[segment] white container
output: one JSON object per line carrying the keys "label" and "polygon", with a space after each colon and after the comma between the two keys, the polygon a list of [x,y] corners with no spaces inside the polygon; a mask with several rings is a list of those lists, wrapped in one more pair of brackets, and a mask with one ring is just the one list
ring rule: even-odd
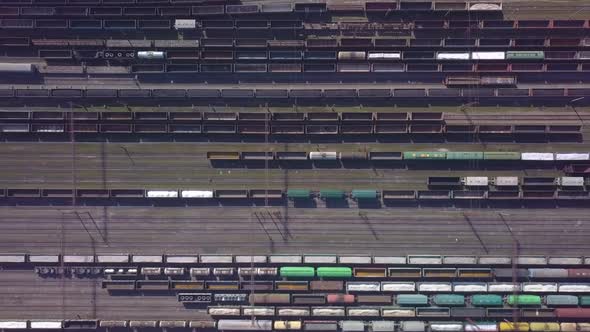
{"label": "white container", "polygon": [[336,264],[337,262],[337,257],[335,256],[331,256],[313,255],[311,256],[304,256],[304,263],[315,264]]}
{"label": "white container", "polygon": [[281,308],[277,309],[277,315],[280,316],[309,316],[310,314],[310,310],[306,308]]}
{"label": "white container", "polygon": [[166,258],[166,262],[169,263],[187,264],[192,263],[198,263],[198,256],[167,256]]}
{"label": "white container", "polygon": [[232,320],[222,319],[217,322],[217,326],[218,330],[231,330],[254,331],[272,331],[272,320],[255,320],[253,321],[248,319],[242,320]]}
{"label": "white container", "polygon": [[561,293],[568,293],[572,292],[589,293],[590,291],[590,284],[560,284],[557,290]]}
{"label": "white container", "polygon": [[415,310],[413,309],[405,309],[399,308],[401,309],[382,309],[382,317],[415,317]]}
{"label": "white container", "polygon": [[0,321],[0,329],[7,329],[5,330],[12,329],[26,329],[27,327],[27,321]]}
{"label": "white container", "polygon": [[30,255],[29,258],[29,262],[34,263],[59,263],[59,255]]}
{"label": "white container", "polygon": [[184,275],[185,271],[185,269],[181,267],[168,267],[164,269],[164,274],[167,275],[173,275],[175,276],[180,275]]}
{"label": "white container", "polygon": [[510,283],[489,283],[488,286],[488,291],[491,292],[513,292],[516,290],[520,290],[520,284],[514,285]]}
{"label": "white container", "polygon": [[488,178],[489,177],[465,177],[463,180],[464,184],[467,186],[488,186],[489,181]]}
{"label": "white container", "polygon": [[165,57],[165,52],[159,51],[138,51],[137,53],[137,57],[140,59],[164,59]]}
{"label": "white container", "polygon": [[202,264],[203,263],[214,263],[227,264],[231,264],[233,261],[233,256],[229,255],[202,255],[200,259]]}
{"label": "white container", "polygon": [[557,292],[557,284],[555,283],[526,283],[524,284],[523,285],[523,291],[526,292]]}
{"label": "white container", "polygon": [[505,52],[472,52],[472,59],[475,60],[504,60],[505,58]]}
{"label": "white container", "polygon": [[382,282],[382,291],[404,292],[412,292],[416,290],[416,287],[414,282]]}
{"label": "white container", "polygon": [[353,291],[376,292],[380,290],[380,283],[378,282],[347,282],[346,287],[347,291]]}
{"label": "white container", "polygon": [[213,274],[217,276],[232,276],[234,273],[234,268],[214,268],[213,270]]}
{"label": "white container", "polygon": [[339,259],[339,263],[342,264],[371,264],[371,257],[369,256],[340,256]]}
{"label": "white container", "polygon": [[33,329],[61,329],[62,327],[62,321],[31,321],[30,324],[30,328]]}
{"label": "white container", "polygon": [[553,161],[554,157],[553,153],[535,153],[524,152],[520,155],[522,160],[537,161]]}
{"label": "white container", "polygon": [[555,155],[555,159],[558,160],[579,161],[589,160],[590,158],[590,154],[588,153],[556,153]]}
{"label": "white container", "polygon": [[317,308],[312,308],[312,316],[345,316],[345,310],[343,307],[339,307],[329,308],[330,307],[324,308],[319,307]]}
{"label": "white container", "polygon": [[348,311],[348,316],[363,317],[376,317],[380,316],[380,312],[379,308],[349,308]]}
{"label": "white container", "polygon": [[35,67],[34,66],[33,64],[27,63],[0,63],[0,72],[16,72],[31,73]]}
{"label": "white container", "polygon": [[515,176],[498,176],[500,177],[496,177],[494,182],[496,186],[501,187],[505,187],[509,186],[511,187],[515,187],[519,185],[519,178]]}
{"label": "white container", "polygon": [[163,259],[163,257],[162,256],[152,255],[135,255],[133,256],[132,257],[132,262],[135,263],[162,263]]}
{"label": "white container", "polygon": [[466,325],[465,323],[465,331],[468,332],[494,332],[498,331],[498,328],[496,324],[471,324],[467,323]]}
{"label": "white container", "polygon": [[195,277],[208,276],[209,276],[210,272],[210,268],[190,268],[190,275]]}
{"label": "white container", "polygon": [[209,315],[220,316],[239,316],[240,314],[240,308],[238,307],[209,307],[208,309],[208,313]]}
{"label": "white container", "polygon": [[178,197],[178,193],[177,191],[167,190],[148,190],[145,195],[149,198],[176,198]]}
{"label": "white container", "polygon": [[184,198],[213,198],[213,191],[192,190],[191,190],[182,190],[181,193],[181,197]]}
{"label": "white container", "polygon": [[386,52],[374,53],[370,52],[368,56],[369,61],[370,60],[400,60],[401,58],[401,53],[399,52]]}
{"label": "white container", "polygon": [[436,58],[438,60],[469,60],[470,58],[470,54],[468,53],[437,53]]}
{"label": "white container", "polygon": [[584,177],[559,177],[559,182],[561,186],[578,187],[583,187],[584,185]]}
{"label": "white container", "polygon": [[337,160],[337,152],[310,152],[309,155],[309,159],[312,160]]}
{"label": "white container", "polygon": [[174,25],[175,29],[195,29],[196,27],[196,20],[190,19],[176,19]]}
{"label": "white container", "polygon": [[422,283],[418,284],[418,291],[421,292],[451,292],[452,290],[452,285],[449,283]]}
{"label": "white container", "polygon": [[158,267],[143,267],[145,268],[141,268],[141,274],[144,275],[159,275],[162,273],[162,269]]}
{"label": "white container", "polygon": [[244,307],[243,310],[243,315],[249,316],[253,315],[258,316],[273,316],[275,315],[275,311],[274,307]]}
{"label": "white container", "polygon": [[460,292],[458,293],[467,292],[487,292],[487,284],[485,283],[472,283],[468,284],[453,284],[454,292]]}
{"label": "white container", "polygon": [[269,262],[274,264],[279,263],[295,264],[303,262],[302,261],[302,256],[292,255],[277,255],[275,256],[270,256],[269,258]]}
{"label": "white container", "polygon": [[463,331],[463,324],[459,323],[430,323],[430,327],[432,332],[439,332],[452,331],[456,332]]}

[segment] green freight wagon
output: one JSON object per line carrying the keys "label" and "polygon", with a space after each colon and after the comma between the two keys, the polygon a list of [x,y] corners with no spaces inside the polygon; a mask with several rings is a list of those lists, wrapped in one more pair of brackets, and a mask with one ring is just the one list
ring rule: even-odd
{"label": "green freight wagon", "polygon": [[465,299],[464,295],[454,294],[438,294],[433,296],[433,303],[439,306],[465,306]]}
{"label": "green freight wagon", "polygon": [[521,153],[519,152],[484,152],[484,160],[521,160]]}
{"label": "green freight wagon", "polygon": [[351,278],[352,276],[352,269],[347,267],[318,267],[317,270],[317,275],[318,277],[329,278]]}
{"label": "green freight wagon", "polygon": [[484,153],[482,152],[447,152],[446,155],[446,159],[449,160],[483,160],[484,158]]}
{"label": "green freight wagon", "polygon": [[309,190],[303,189],[291,189],[287,191],[287,197],[291,199],[309,199],[311,194]]}
{"label": "green freight wagon", "polygon": [[442,160],[446,159],[446,152],[403,152],[403,159],[406,160]]}
{"label": "green freight wagon", "polygon": [[428,298],[426,295],[416,294],[400,294],[398,295],[397,296],[397,305],[402,306],[427,306],[428,304]]}
{"label": "green freight wagon", "polygon": [[580,296],[580,306],[590,306],[590,296]]}
{"label": "green freight wagon", "polygon": [[541,299],[541,297],[537,295],[509,295],[507,301],[508,305],[521,306],[537,306],[542,304]]}
{"label": "green freight wagon", "polygon": [[546,302],[547,306],[578,306],[578,297],[574,295],[547,295],[546,298]]}
{"label": "green freight wagon", "polygon": [[351,194],[354,199],[361,200],[373,200],[377,199],[378,193],[377,195],[377,190],[371,189],[359,189],[357,190],[352,190]]}
{"label": "green freight wagon", "polygon": [[323,199],[341,199],[343,198],[345,194],[344,191],[340,190],[328,189],[324,189],[326,190],[320,190],[320,197]]}
{"label": "green freight wagon", "polygon": [[507,51],[506,54],[506,59],[509,60],[544,60],[545,56],[544,51]]}
{"label": "green freight wagon", "polygon": [[280,276],[283,277],[314,277],[315,275],[315,271],[313,267],[281,267],[280,270]]}
{"label": "green freight wagon", "polygon": [[473,306],[480,307],[494,307],[503,306],[503,299],[501,295],[487,295],[479,294],[477,295],[473,295],[471,299],[471,302]]}

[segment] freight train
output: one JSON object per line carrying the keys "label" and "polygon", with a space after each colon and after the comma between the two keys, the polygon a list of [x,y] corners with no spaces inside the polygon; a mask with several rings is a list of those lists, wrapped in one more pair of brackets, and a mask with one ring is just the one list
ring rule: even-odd
{"label": "freight train", "polygon": [[491,161],[495,160],[504,161],[556,161],[560,162],[577,161],[586,161],[590,160],[590,153],[586,152],[564,153],[542,152],[516,152],[494,151],[447,152],[441,151],[415,151],[393,152],[337,152],[333,151],[293,152],[213,152],[207,152],[207,158],[212,161],[263,160],[301,160],[324,161],[349,160],[369,160],[373,161],[388,160],[426,160],[439,161],[446,160],[450,161],[471,160]]}

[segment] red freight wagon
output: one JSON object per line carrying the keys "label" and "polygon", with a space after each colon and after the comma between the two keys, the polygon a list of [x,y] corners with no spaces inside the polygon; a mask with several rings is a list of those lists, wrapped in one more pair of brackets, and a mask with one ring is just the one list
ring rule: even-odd
{"label": "red freight wagon", "polygon": [[589,278],[590,280],[590,269],[568,269],[568,278]]}
{"label": "red freight wagon", "polygon": [[590,308],[556,308],[555,311],[557,317],[560,318],[586,318],[590,317]]}
{"label": "red freight wagon", "polygon": [[331,304],[347,304],[354,303],[355,299],[355,295],[345,294],[328,294],[327,297],[327,302]]}

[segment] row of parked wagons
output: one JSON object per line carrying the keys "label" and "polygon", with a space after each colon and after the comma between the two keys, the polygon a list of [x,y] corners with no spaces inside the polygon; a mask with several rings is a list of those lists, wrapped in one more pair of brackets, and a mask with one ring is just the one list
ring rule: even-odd
{"label": "row of parked wagons", "polygon": [[[315,277],[364,278],[391,278],[418,279],[422,278],[429,279],[477,279],[490,280],[495,278],[500,279],[512,279],[514,270],[505,268],[489,268],[485,267],[471,268],[440,268],[434,267],[430,268],[410,267],[397,268],[391,267],[334,267],[284,266],[280,267],[194,267],[188,268],[189,276],[194,277],[205,278],[210,276],[219,277],[230,277],[236,275],[240,277],[252,277],[270,279],[275,278],[302,277],[311,278]],[[518,280],[525,279],[590,279],[590,269],[533,268],[528,269],[516,268],[516,276]],[[163,274],[167,276],[184,276],[188,271],[183,267],[142,267],[141,269],[133,268],[122,270],[118,268],[108,268],[104,270],[105,275],[118,275],[123,274],[128,275],[159,276]],[[338,287],[330,290],[343,290],[342,282],[327,283],[331,287]],[[315,258],[327,264],[326,258],[321,256],[308,258]],[[476,291],[488,291],[484,286],[479,285]],[[316,286],[321,288],[323,284],[319,282]],[[329,263],[336,263],[335,259]]]}
{"label": "row of parked wagons", "polygon": [[[406,59],[414,60],[419,59],[434,59],[444,61],[499,60],[542,60],[546,59],[544,51],[517,51],[495,52],[447,52],[425,53],[407,52],[395,51],[396,52],[362,51],[316,52],[288,51],[243,51],[234,53],[230,52],[219,53],[224,59],[249,60],[329,60],[350,61],[392,61]],[[92,53],[85,52],[83,57],[90,58],[117,59],[161,60],[168,59],[199,59],[199,52],[160,51],[156,50],[142,51],[103,50]],[[566,55],[568,59],[577,59],[590,60],[590,52],[585,51],[559,52],[548,53],[553,57],[559,56],[562,60]],[[69,51],[39,50],[39,57],[46,58],[53,58],[64,53],[70,59],[73,54]],[[204,51],[201,55],[204,59],[209,58],[217,53]]]}
{"label": "row of parked wagons", "polygon": [[590,160],[590,153],[586,152],[567,153],[523,152],[459,152],[425,151],[385,152],[345,152],[324,151],[320,152],[207,152],[207,158],[210,160],[315,160],[319,161],[350,160],[459,160],[504,160],[541,161],[586,161]]}
{"label": "row of parked wagons", "polygon": [[517,322],[504,321],[476,322],[469,322],[451,321],[445,322],[427,321],[399,321],[379,320],[367,321],[345,320],[340,321],[332,320],[317,321],[313,320],[251,320],[223,319],[218,321],[152,320],[99,320],[51,320],[47,321],[35,320],[0,321],[0,329],[7,330],[42,329],[72,329],[125,328],[141,329],[148,328],[179,328],[231,330],[248,331],[293,330],[315,331],[371,332],[393,332],[397,331],[410,332],[457,332],[461,331],[472,332],[503,332],[507,331],[536,332],[585,332],[590,331],[590,323],[578,322]]}
{"label": "row of parked wagons", "polygon": [[[590,330],[588,323],[569,323],[521,322],[515,323],[507,321],[499,322],[469,322],[465,323],[461,322],[436,322],[408,321],[401,321],[397,324],[391,321],[371,321],[369,330],[383,332],[387,331],[422,332],[428,331],[435,332],[459,331],[478,332],[519,331],[524,332],[531,331],[535,332],[548,331],[554,332],[561,331],[586,331]],[[325,331],[334,331],[361,332],[365,331],[365,323],[361,321],[301,321],[243,320],[234,320],[225,319],[217,321],[217,329],[224,330],[259,331],[284,330]]]}

